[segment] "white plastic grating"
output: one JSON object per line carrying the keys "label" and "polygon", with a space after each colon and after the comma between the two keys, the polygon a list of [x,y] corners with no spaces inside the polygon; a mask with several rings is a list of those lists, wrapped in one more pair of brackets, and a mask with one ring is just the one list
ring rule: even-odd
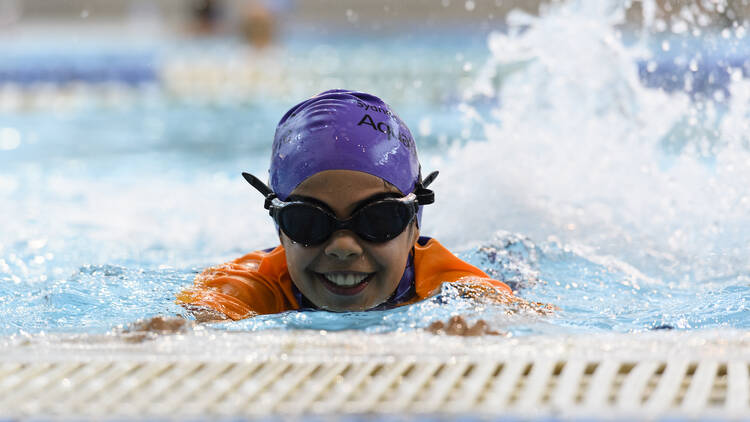
{"label": "white plastic grating", "polygon": [[203,331],[180,336],[166,336],[140,344],[127,344],[113,337],[40,337],[8,339],[0,349],[0,418],[49,417],[57,419],[109,419],[241,417],[373,414],[390,415],[456,415],[546,417],[551,416],[609,419],[676,417],[703,417],[729,420],[750,418],[750,334],[743,332],[720,332],[693,334],[625,335],[509,339],[493,337],[468,339],[434,336],[424,333],[376,335],[357,333],[249,333],[234,334]]}

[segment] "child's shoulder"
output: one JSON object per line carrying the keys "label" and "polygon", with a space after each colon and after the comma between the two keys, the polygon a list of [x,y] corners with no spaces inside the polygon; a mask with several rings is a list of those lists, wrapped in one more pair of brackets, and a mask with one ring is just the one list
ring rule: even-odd
{"label": "child's shoulder", "polygon": [[249,270],[258,271],[262,263],[273,263],[278,265],[278,261],[282,261],[285,267],[286,262],[284,250],[282,246],[277,246],[269,248],[254,251],[219,266],[241,266]]}
{"label": "child's shoulder", "polygon": [[297,308],[291,289],[291,282],[288,276],[284,250],[279,247],[252,252],[229,262],[207,268],[197,276],[192,286],[182,291],[177,298],[177,303],[194,307],[211,309],[236,320],[257,314],[265,314],[276,313]]}
{"label": "child's shoulder", "polygon": [[492,279],[480,269],[464,261],[459,258],[435,239],[427,237],[420,237],[414,249],[415,282],[417,294],[421,299],[430,296],[445,282],[468,282],[485,284],[511,293],[511,289],[504,283]]}

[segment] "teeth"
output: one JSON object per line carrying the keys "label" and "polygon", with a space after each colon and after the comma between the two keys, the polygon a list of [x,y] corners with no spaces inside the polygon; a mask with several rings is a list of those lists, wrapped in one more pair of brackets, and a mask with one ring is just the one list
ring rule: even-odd
{"label": "teeth", "polygon": [[341,286],[353,286],[358,284],[367,278],[368,274],[356,274],[350,273],[346,274],[338,273],[328,273],[324,275],[326,279],[335,284]]}

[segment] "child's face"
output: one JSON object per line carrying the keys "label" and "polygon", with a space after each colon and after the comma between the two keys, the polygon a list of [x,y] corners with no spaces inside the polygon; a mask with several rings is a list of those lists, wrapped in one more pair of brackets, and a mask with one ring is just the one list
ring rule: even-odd
{"label": "child's face", "polygon": [[[307,246],[291,241],[282,231],[279,236],[285,249],[288,268],[293,282],[301,292],[319,308],[334,311],[352,311],[369,309],[386,301],[395,290],[403,274],[408,256],[419,235],[415,220],[398,236],[384,243],[373,243],[362,240],[354,233],[348,230],[337,231],[325,242],[319,245]],[[339,219],[347,219],[359,203],[377,194],[392,192],[401,195],[397,189],[375,176],[365,173],[347,170],[331,170],[318,173],[305,180],[293,191],[291,195],[312,198],[327,204]],[[364,276],[369,276],[363,283],[352,288],[340,287],[328,280],[337,280],[346,276],[356,280]]]}

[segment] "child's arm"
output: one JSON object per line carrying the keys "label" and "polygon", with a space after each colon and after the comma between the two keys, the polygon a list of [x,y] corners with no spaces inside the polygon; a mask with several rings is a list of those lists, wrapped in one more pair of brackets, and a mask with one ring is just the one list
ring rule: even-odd
{"label": "child's arm", "polygon": [[531,302],[514,295],[506,285],[502,282],[502,288],[497,286],[497,281],[489,278],[477,277],[465,277],[452,283],[451,286],[457,289],[461,297],[468,298],[479,301],[503,305],[510,305],[508,312],[513,313],[521,311],[529,311],[541,314],[549,314],[557,309],[555,306],[538,302]]}
{"label": "child's arm", "polygon": [[417,285],[417,292],[419,297],[424,298],[438,293],[443,283],[450,282],[452,286],[458,290],[461,296],[502,305],[512,305],[511,312],[517,312],[523,310],[529,310],[539,313],[551,313],[555,308],[549,305],[527,301],[514,295],[509,286],[502,282],[491,278],[478,268],[463,261],[453,254],[434,239],[430,239],[429,241],[416,245],[414,261],[416,272],[420,279]]}
{"label": "child's arm", "polygon": [[263,260],[272,255],[263,251],[251,253],[234,261],[206,269],[194,280],[194,285],[186,289],[177,296],[177,303],[187,308],[200,321],[211,321],[227,319],[238,320],[258,315],[281,312],[290,308],[289,301],[279,283],[275,281],[274,271],[263,271]]}
{"label": "child's arm", "polygon": [[231,319],[224,314],[211,308],[203,306],[199,306],[187,304],[181,305],[192,315],[194,316],[196,322],[201,323],[208,323],[225,321]]}

